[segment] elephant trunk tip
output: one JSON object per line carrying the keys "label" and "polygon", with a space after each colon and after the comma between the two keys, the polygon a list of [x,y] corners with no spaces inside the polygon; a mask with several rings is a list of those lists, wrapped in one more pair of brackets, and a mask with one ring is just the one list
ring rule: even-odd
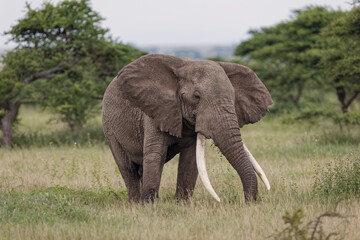
{"label": "elephant trunk tip", "polygon": [[268,191],[270,191],[270,184],[263,170],[251,153],[244,143],[243,141],[243,146],[245,150],[245,151],[249,157],[251,164],[252,164],[255,171],[258,175],[264,184]]}

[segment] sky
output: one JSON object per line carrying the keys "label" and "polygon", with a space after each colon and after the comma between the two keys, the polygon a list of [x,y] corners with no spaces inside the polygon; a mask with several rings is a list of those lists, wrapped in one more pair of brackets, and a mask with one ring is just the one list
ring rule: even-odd
{"label": "sky", "polygon": [[[252,29],[274,25],[282,21],[289,20],[292,10],[311,5],[328,6],[334,9],[351,10],[350,0],[232,0],[108,0],[91,0],[91,7],[105,19],[101,25],[110,29],[110,34],[125,43],[129,43],[138,46],[152,46],[157,45],[180,46],[203,45],[236,45],[248,37],[247,32]],[[16,24],[18,19],[22,18],[25,13],[25,0],[0,0],[0,49],[13,47],[14,45],[10,43],[6,45],[8,38],[3,35],[4,31],[9,30],[11,26]],[[40,7],[43,0],[27,0],[34,9]],[[54,4],[60,0],[49,0]]]}

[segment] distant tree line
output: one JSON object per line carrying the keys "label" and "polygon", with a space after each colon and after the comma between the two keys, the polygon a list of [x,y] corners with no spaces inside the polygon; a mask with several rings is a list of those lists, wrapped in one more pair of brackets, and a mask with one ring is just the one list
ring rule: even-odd
{"label": "distant tree line", "polygon": [[5,33],[11,40],[17,44],[16,48],[3,55],[1,59],[2,68],[0,72],[0,113],[2,132],[2,146],[10,147],[12,143],[12,127],[17,118],[20,106],[24,103],[35,102],[59,114],[63,121],[67,122],[70,129],[73,130],[85,122],[95,105],[99,103],[108,84],[121,68],[145,53],[129,45],[123,44],[109,35],[109,31],[100,25],[103,18],[89,6],[89,0],[65,0],[55,5],[50,2],[45,2],[39,9],[34,9],[27,3],[25,16],[21,19]]}

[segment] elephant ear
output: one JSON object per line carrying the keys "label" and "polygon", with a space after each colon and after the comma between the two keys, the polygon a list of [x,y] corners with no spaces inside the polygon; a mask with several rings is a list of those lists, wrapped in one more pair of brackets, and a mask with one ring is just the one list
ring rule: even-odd
{"label": "elephant ear", "polygon": [[235,90],[235,107],[238,118],[239,126],[241,127],[246,124],[254,123],[260,120],[268,111],[268,106],[273,103],[271,96],[269,92],[265,86],[253,71],[247,67],[239,64],[219,62],[220,66],[224,69],[233,86]]}
{"label": "elephant ear", "polygon": [[119,72],[118,76],[120,84],[119,88],[125,98],[136,107],[142,110],[145,114],[154,119],[159,129],[172,135],[177,137],[181,137],[182,125],[182,117],[180,101],[177,95],[177,86],[178,80],[173,70],[175,70],[183,65],[184,60],[172,56],[157,54],[149,54],[140,58],[126,66]]}

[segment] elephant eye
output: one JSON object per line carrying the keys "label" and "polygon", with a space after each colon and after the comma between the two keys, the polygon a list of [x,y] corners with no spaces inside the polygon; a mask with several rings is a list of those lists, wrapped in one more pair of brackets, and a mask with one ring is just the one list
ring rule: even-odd
{"label": "elephant eye", "polygon": [[200,99],[200,93],[198,91],[194,91],[194,94],[193,95],[195,99]]}

